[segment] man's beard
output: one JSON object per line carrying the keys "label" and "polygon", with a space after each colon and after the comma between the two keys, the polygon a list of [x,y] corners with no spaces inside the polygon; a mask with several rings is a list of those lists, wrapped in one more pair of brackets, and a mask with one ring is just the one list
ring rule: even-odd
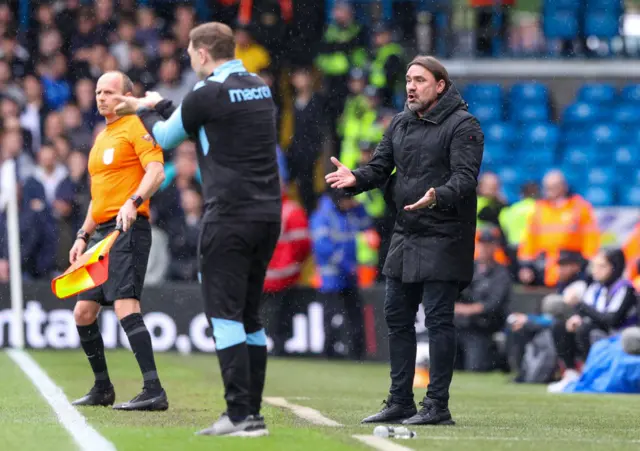
{"label": "man's beard", "polygon": [[406,102],[410,110],[418,114],[426,112],[430,107],[434,105],[438,98],[436,98],[426,101],[420,101]]}

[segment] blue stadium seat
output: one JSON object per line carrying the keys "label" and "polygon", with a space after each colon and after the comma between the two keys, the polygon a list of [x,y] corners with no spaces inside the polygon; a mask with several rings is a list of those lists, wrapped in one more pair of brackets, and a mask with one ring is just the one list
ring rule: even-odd
{"label": "blue stadium seat", "polygon": [[570,105],[564,110],[563,121],[567,124],[587,123],[592,124],[597,122],[602,118],[603,112],[602,108],[598,105],[581,102],[577,102]]}
{"label": "blue stadium seat", "polygon": [[524,165],[527,165],[526,172],[529,172],[529,166],[536,167],[536,178],[538,177],[539,173],[538,167],[547,168],[555,164],[556,164],[556,149],[549,147],[539,147],[530,145],[528,146],[519,148],[515,155],[516,161],[520,162]]}
{"label": "blue stadium seat", "polygon": [[624,101],[633,103],[640,102],[640,84],[631,84],[623,87],[620,93],[620,98]]}
{"label": "blue stadium seat", "polygon": [[618,36],[620,33],[620,13],[616,12],[595,12],[591,13],[587,13],[585,17],[585,32],[586,36],[593,36],[601,38],[612,38]]}
{"label": "blue stadium seat", "polygon": [[586,169],[584,165],[564,164],[560,168],[564,175],[570,188],[574,190],[577,188],[582,187],[585,183],[585,169]]}
{"label": "blue stadium seat", "polygon": [[623,6],[624,0],[586,0],[586,7],[587,11],[598,11],[615,12],[622,13],[624,5]]}
{"label": "blue stadium seat", "polygon": [[509,166],[505,165],[497,168],[496,173],[500,179],[500,180],[503,185],[513,184],[518,185],[520,184],[524,176],[523,172],[519,167],[515,166]]}
{"label": "blue stadium seat", "polygon": [[518,105],[512,109],[512,119],[518,123],[528,123],[547,122],[549,119],[549,109],[547,105],[543,104],[524,104],[522,105]]}
{"label": "blue stadium seat", "polygon": [[516,137],[515,131],[512,125],[508,123],[493,123],[484,128],[484,132],[485,142],[503,143],[509,145],[513,143]]}
{"label": "blue stadium seat", "polygon": [[483,163],[494,166],[502,164],[507,162],[511,160],[513,155],[508,146],[502,143],[494,142],[485,142],[483,156]]}
{"label": "blue stadium seat", "polygon": [[501,122],[503,119],[502,104],[493,104],[493,105],[481,103],[475,104],[469,104],[469,110],[478,120],[484,126],[493,123],[497,122]]}
{"label": "blue stadium seat", "polygon": [[568,127],[563,131],[561,139],[565,145],[586,145],[591,143],[591,136],[587,128],[587,123],[579,127]]}
{"label": "blue stadium seat", "polygon": [[586,83],[580,87],[577,93],[577,100],[580,102],[602,104],[610,103],[613,102],[616,96],[616,90],[613,85],[602,83]]}
{"label": "blue stadium seat", "polygon": [[623,167],[627,167],[638,166],[640,163],[640,148],[636,145],[629,145],[623,144],[615,147],[614,152],[614,160],[617,166]]}
{"label": "blue stadium seat", "polygon": [[637,126],[638,120],[640,117],[640,105],[629,103],[623,103],[614,108],[613,109],[613,120],[617,123],[623,126],[628,127],[633,126],[633,127]]}
{"label": "blue stadium seat", "polygon": [[637,207],[640,206],[640,185],[622,185],[620,191],[620,203],[625,206],[633,206]]}
{"label": "blue stadium seat", "polygon": [[578,37],[579,23],[579,17],[577,12],[567,11],[552,11],[544,13],[543,17],[543,34],[549,39],[574,39]]}
{"label": "blue stadium seat", "polygon": [[513,106],[518,107],[519,105],[527,103],[532,104],[548,104],[549,100],[549,92],[547,86],[538,82],[527,82],[525,83],[517,83],[512,86],[510,90],[510,99]]}
{"label": "blue stadium seat", "polygon": [[567,165],[586,166],[595,159],[596,153],[595,148],[589,146],[577,145],[568,145],[564,150],[562,159],[563,163]]}
{"label": "blue stadium seat", "polygon": [[595,207],[599,207],[610,206],[614,204],[614,189],[612,185],[604,185],[602,186],[590,186],[585,189],[583,193],[583,197]]}
{"label": "blue stadium seat", "polygon": [[587,170],[587,181],[589,185],[599,186],[602,185],[613,185],[616,180],[616,169],[611,166],[598,166],[596,167],[592,167]]}
{"label": "blue stadium seat", "polygon": [[594,144],[601,146],[612,146],[618,143],[621,139],[622,135],[622,131],[620,126],[616,124],[599,124],[592,128],[590,132],[590,137]]}
{"label": "blue stadium seat", "polygon": [[496,83],[473,83],[466,85],[462,96],[469,104],[476,103],[493,103],[502,104],[503,100],[503,94],[501,85]]}
{"label": "blue stadium seat", "polygon": [[523,134],[523,142],[530,146],[542,147],[548,149],[556,149],[559,141],[560,135],[559,129],[555,124],[549,123],[543,123],[539,124],[524,126],[522,130]]}
{"label": "blue stadium seat", "polygon": [[543,7],[543,12],[545,13],[549,11],[571,11],[578,12],[578,11],[582,5],[582,0],[544,0]]}
{"label": "blue stadium seat", "polygon": [[635,185],[640,186],[640,167],[636,166],[631,167],[618,168],[618,179],[622,186],[633,186]]}

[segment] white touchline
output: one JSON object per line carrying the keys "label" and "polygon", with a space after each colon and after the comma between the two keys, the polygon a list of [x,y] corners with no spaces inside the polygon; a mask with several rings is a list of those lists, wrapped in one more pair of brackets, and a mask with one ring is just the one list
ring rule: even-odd
{"label": "white touchline", "polygon": [[54,411],[60,422],[71,435],[82,451],[116,451],[115,446],[101,435],[92,427],[88,424],[86,420],[69,402],[63,392],[49,377],[31,357],[27,352],[10,348],[6,353],[21,369],[29,378]]}
{"label": "white touchline", "polygon": [[288,409],[298,416],[314,424],[322,426],[340,427],[344,425],[326,417],[316,410],[312,408],[290,403],[284,398],[280,397],[265,397],[264,401],[274,406]]}
{"label": "white touchline", "polygon": [[413,451],[413,449],[397,444],[390,440],[385,438],[371,435],[353,435],[352,437],[364,443],[369,446],[381,451]]}

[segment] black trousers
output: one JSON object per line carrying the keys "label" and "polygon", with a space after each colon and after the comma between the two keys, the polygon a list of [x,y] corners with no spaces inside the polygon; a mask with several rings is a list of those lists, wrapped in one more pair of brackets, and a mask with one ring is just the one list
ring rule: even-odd
{"label": "black trousers", "polygon": [[250,414],[259,414],[266,369],[266,335],[260,316],[260,304],[266,271],[276,245],[280,232],[280,222],[235,222],[203,223],[198,249],[199,265],[206,314],[212,324],[213,334],[225,389],[229,417],[243,418]]}
{"label": "black trousers", "polygon": [[458,283],[430,281],[419,283],[403,283],[397,279],[386,277],[385,318],[388,327],[391,371],[391,386],[390,391],[392,402],[403,404],[413,404],[413,382],[415,374],[416,354],[416,339],[415,324],[418,307],[422,302],[425,313],[425,325],[428,329],[430,360],[430,381],[426,396],[444,406],[448,406],[449,390],[452,379],[456,353],[456,333],[454,323],[454,304],[458,300],[460,292]]}
{"label": "black trousers", "polygon": [[263,303],[265,314],[265,324],[267,333],[273,341],[273,349],[272,354],[280,356],[285,354],[285,343],[292,335],[292,325],[294,305],[294,301],[291,289],[285,289],[277,292],[265,292],[263,295]]}
{"label": "black trousers", "polygon": [[340,355],[336,349],[336,345],[340,337],[338,325],[333,324],[334,317],[340,313],[345,312],[349,322],[348,333],[348,354],[351,359],[358,360],[364,359],[365,355],[364,320],[362,301],[357,288],[349,288],[337,293],[319,293],[318,295],[324,307],[324,324],[325,338],[324,351],[326,356],[331,357],[335,357]]}
{"label": "black trousers", "polygon": [[568,332],[564,321],[556,321],[552,327],[552,331],[558,356],[564,363],[567,369],[576,369],[576,359],[585,359],[593,342],[598,338],[606,337],[608,334],[604,331],[596,327],[593,323],[585,322],[577,328],[575,333]]}
{"label": "black trousers", "polygon": [[522,366],[527,344],[533,340],[537,333],[541,331],[542,327],[526,323],[519,331],[510,331],[507,337],[507,344],[509,364],[511,368],[516,370],[518,376],[523,376]]}
{"label": "black trousers", "polygon": [[498,363],[497,352],[492,336],[493,332],[486,330],[471,327],[467,328],[462,328],[457,327],[457,356],[459,364],[459,369],[476,372],[489,372],[496,368]]}

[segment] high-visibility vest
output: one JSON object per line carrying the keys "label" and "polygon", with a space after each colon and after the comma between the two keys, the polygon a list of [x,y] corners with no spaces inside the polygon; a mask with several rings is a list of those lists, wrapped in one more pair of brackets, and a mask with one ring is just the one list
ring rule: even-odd
{"label": "high-visibility vest", "polygon": [[591,205],[578,195],[574,195],[559,204],[554,204],[546,200],[540,200],[536,201],[534,212],[529,219],[519,247],[518,254],[519,260],[544,266],[538,268],[544,272],[544,282],[546,286],[553,287],[558,283],[558,266],[557,261],[561,251],[569,251],[580,252],[584,258],[589,259],[596,254],[600,246],[600,235],[596,219]]}
{"label": "high-visibility vest", "polygon": [[499,215],[499,222],[509,244],[514,246],[519,244],[521,241],[530,217],[534,213],[536,200],[531,198],[526,198],[508,207],[503,208]]}
{"label": "high-visibility vest", "polygon": [[634,230],[622,249],[624,253],[627,267],[627,277],[632,280],[636,278],[639,274],[638,269],[638,262],[640,259],[640,222]]}
{"label": "high-visibility vest", "polygon": [[[342,51],[338,51],[325,54],[322,53],[317,56],[315,62],[318,68],[325,74],[331,76],[337,76],[346,75],[352,67],[363,67],[366,63],[367,58],[366,51],[362,48],[355,48],[349,55]],[[329,43],[348,43],[357,37],[361,29],[360,25],[354,23],[345,28],[341,28],[334,24],[329,25],[324,35],[323,40]]]}
{"label": "high-visibility vest", "polygon": [[370,71],[369,83],[379,88],[387,87],[387,81],[384,67],[389,57],[394,56],[403,57],[404,52],[401,46],[395,43],[389,43],[376,50],[375,58],[370,67]]}

